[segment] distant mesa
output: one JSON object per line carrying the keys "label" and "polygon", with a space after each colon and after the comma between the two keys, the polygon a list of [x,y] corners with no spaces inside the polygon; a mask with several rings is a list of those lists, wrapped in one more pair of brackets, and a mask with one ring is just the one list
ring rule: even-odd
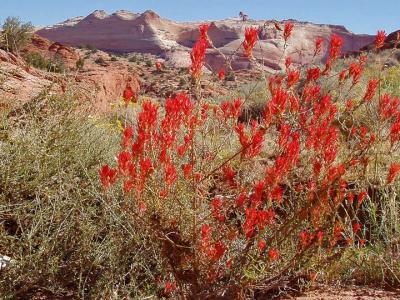
{"label": "distant mesa", "polygon": [[[117,53],[125,53],[134,52],[155,54],[178,66],[185,66],[189,63],[188,54],[196,40],[198,36],[198,26],[203,22],[186,22],[182,23],[162,18],[156,12],[149,10],[142,13],[135,13],[125,10],[120,10],[110,14],[103,10],[97,10],[87,16],[72,18],[56,25],[38,30],[37,34],[50,40],[72,46],[91,45],[101,50]],[[256,58],[264,63],[266,69],[275,70],[283,69],[283,61],[279,61],[283,48],[282,33],[274,29],[274,20],[250,20],[236,17],[223,20],[218,20],[210,22],[209,36],[215,46],[224,54],[230,54],[240,47],[246,27],[251,26],[260,28],[260,39],[254,53]],[[324,51],[326,49],[330,36],[334,33],[342,37],[344,41],[343,52],[350,52],[357,51],[373,42],[374,36],[354,34],[341,25],[316,24],[291,20],[295,26],[293,33],[286,50],[291,57],[294,64],[302,64],[311,62],[315,39],[320,36],[326,40]],[[207,64],[211,69],[219,69],[224,63],[221,56],[217,51],[209,49],[206,56]],[[239,50],[239,55],[235,61],[234,68],[241,69],[250,67],[249,61],[242,57]],[[324,61],[326,51],[319,57]],[[288,21],[280,21],[281,25]]]}

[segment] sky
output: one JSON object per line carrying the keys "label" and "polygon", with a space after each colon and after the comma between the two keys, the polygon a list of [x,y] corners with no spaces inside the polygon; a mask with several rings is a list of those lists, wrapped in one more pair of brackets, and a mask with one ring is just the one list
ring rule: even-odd
{"label": "sky", "polygon": [[214,20],[237,16],[240,11],[246,12],[251,19],[274,19],[278,20],[293,19],[318,23],[343,25],[350,30],[356,33],[364,33],[375,34],[377,30],[384,30],[388,33],[400,29],[400,0],[332,0],[328,1],[323,0],[204,0],[0,0],[0,22],[2,23],[7,16],[18,16],[25,22],[30,21],[36,26],[52,25],[72,17],[85,16],[97,9],[102,9],[110,13],[122,9],[138,12],[143,12],[150,9],[158,13],[161,17],[178,21]]}

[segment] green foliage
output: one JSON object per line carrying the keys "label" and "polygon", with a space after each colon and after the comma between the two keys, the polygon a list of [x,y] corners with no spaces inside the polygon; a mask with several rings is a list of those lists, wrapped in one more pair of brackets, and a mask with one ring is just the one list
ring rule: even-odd
{"label": "green foliage", "polygon": [[29,65],[39,69],[45,70],[50,72],[61,73],[65,71],[64,63],[63,62],[61,58],[57,56],[51,59],[48,59],[44,57],[39,53],[28,53],[25,57],[25,59],[28,64]]}
{"label": "green foliage", "polygon": [[11,256],[17,263],[12,267],[1,271],[0,286],[1,299],[10,298],[30,299],[45,285],[51,299],[68,295],[75,299],[93,299],[97,298],[108,299],[117,292],[122,297],[139,297],[141,291],[152,289],[150,282],[157,273],[158,262],[152,251],[151,242],[145,237],[145,231],[128,226],[127,214],[116,208],[116,204],[103,200],[102,193],[98,183],[98,170],[105,161],[111,161],[118,141],[115,129],[108,126],[106,119],[99,120],[88,118],[89,110],[77,104],[81,96],[69,93],[54,97],[41,96],[23,107],[8,114],[0,136],[0,167],[2,171],[0,175],[0,254]]}
{"label": "green foliage", "polygon": [[19,18],[15,17],[7,17],[7,18],[2,26],[2,31],[0,37],[0,42],[3,47],[8,51],[17,52],[23,48],[30,40],[33,29],[32,23],[23,23]]}
{"label": "green foliage", "polygon": [[79,58],[79,59],[76,63],[76,68],[78,69],[82,69],[84,66],[85,62],[85,58]]}
{"label": "green foliage", "polygon": [[153,63],[150,59],[146,59],[145,63],[147,67],[151,67],[153,64]]}
{"label": "green foliage", "polygon": [[128,61],[134,63],[138,61],[138,59],[136,55],[134,55],[130,57]]}

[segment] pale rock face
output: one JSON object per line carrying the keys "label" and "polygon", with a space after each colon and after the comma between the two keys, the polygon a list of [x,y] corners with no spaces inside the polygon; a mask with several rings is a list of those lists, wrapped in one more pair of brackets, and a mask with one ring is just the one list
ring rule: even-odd
{"label": "pale rock face", "polygon": [[[245,28],[252,26],[260,29],[259,40],[254,50],[255,58],[264,64],[267,70],[282,70],[284,62],[281,58],[284,45],[281,32],[274,28],[273,21],[255,20],[242,21],[236,18],[227,19],[216,21],[179,23],[162,18],[153,11],[148,11],[138,14],[127,11],[118,11],[110,15],[103,11],[96,11],[84,18],[76,18],[57,25],[39,30],[37,34],[57,42],[74,46],[89,44],[106,51],[119,52],[135,52],[156,54],[166,59],[173,65],[182,66],[188,66],[191,61],[181,56],[188,55],[198,36],[198,26],[202,23],[210,23],[209,36],[215,46],[226,55],[237,53],[233,65],[234,69],[249,68],[250,64],[242,55],[241,46],[244,36]],[[323,53],[318,59],[324,61],[326,57],[326,51],[330,37],[334,33],[342,37],[344,41],[343,53],[357,51],[362,47],[374,41],[374,37],[369,35],[358,35],[348,31],[345,27],[336,25],[323,25],[291,20],[294,24],[293,34],[288,43],[285,55],[291,56],[294,64],[302,64],[311,62],[314,49],[314,42],[317,37],[321,37],[325,40]],[[209,68],[215,70],[221,67],[224,63],[222,56],[216,50],[208,49],[207,53],[206,64]],[[284,21],[279,25],[283,27]]]}

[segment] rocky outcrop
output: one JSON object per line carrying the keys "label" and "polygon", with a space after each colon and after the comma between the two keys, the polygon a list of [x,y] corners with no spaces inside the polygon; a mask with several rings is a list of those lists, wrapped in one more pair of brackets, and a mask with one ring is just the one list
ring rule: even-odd
{"label": "rocky outcrop", "polygon": [[[198,30],[199,22],[180,23],[164,19],[152,11],[147,11],[141,14],[124,11],[119,11],[109,15],[104,11],[96,11],[86,17],[80,17],[68,20],[63,23],[36,31],[39,35],[61,43],[75,46],[82,45],[91,45],[106,51],[117,52],[128,52],[151,53],[162,57],[173,65],[180,66],[185,66],[189,65],[188,53],[198,37]],[[256,58],[265,65],[266,69],[273,70],[280,70],[283,66],[283,61],[280,61],[284,46],[281,33],[274,26],[276,21],[272,20],[245,20],[237,18],[223,20],[210,22],[209,36],[215,46],[225,55],[229,55],[239,49],[233,68],[238,69],[251,67],[248,61],[242,57],[240,48],[244,35],[245,28],[252,26],[260,29],[259,40],[254,52]],[[295,26],[292,36],[285,51],[292,59],[295,64],[301,64],[311,62],[315,38],[320,37],[325,39],[325,50],[330,37],[334,33],[340,35],[344,40],[343,52],[355,51],[372,42],[375,37],[368,35],[357,35],[338,25],[323,25],[291,20]],[[207,51],[207,66],[214,71],[222,66],[224,62],[219,52],[211,49]],[[326,56],[325,52],[318,58],[325,60]],[[283,25],[284,21],[279,24]]]}
{"label": "rocky outcrop", "polygon": [[49,78],[42,72],[38,70],[33,70],[27,67],[27,66],[23,60],[14,56],[13,54],[0,50],[0,99],[7,99],[14,103],[21,105],[40,94],[44,90],[52,86],[52,80]]}
{"label": "rocky outcrop", "polygon": [[66,46],[59,42],[53,42],[36,34],[34,34],[31,39],[31,43],[22,51],[26,54],[29,53],[38,53],[47,58],[54,58],[56,57],[62,60],[65,66],[69,68],[75,68],[76,64],[80,57],[76,51],[71,47]]}

